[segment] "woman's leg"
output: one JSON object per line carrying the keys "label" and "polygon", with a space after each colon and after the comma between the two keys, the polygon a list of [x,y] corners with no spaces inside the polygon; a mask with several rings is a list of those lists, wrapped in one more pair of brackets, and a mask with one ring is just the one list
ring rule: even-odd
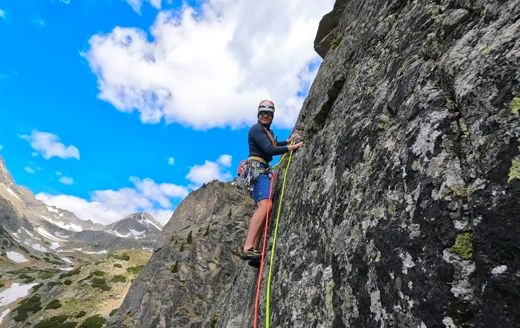
{"label": "woman's leg", "polygon": [[265,222],[267,210],[270,202],[267,198],[263,200],[259,201],[258,206],[253,215],[251,220],[246,239],[244,246],[244,252],[252,248],[257,248],[261,238],[261,234],[263,226]]}

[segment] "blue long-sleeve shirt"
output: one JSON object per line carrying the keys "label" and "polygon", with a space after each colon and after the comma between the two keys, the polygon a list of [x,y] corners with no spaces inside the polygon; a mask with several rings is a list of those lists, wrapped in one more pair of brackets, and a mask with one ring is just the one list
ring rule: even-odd
{"label": "blue long-sleeve shirt", "polygon": [[[263,127],[260,123],[255,123],[250,129],[248,135],[249,152],[249,156],[257,156],[262,158],[268,163],[271,161],[274,155],[280,155],[288,152],[288,147],[286,141],[276,141],[276,145],[273,145],[266,134],[266,132]],[[273,137],[275,140],[274,134],[270,127],[266,127]]]}

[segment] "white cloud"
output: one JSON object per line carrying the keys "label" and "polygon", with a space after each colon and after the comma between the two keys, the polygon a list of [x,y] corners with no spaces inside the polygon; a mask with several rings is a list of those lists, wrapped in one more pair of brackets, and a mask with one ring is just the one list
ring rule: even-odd
{"label": "white cloud", "polygon": [[232,156],[227,154],[224,154],[220,156],[217,161],[218,163],[226,167],[227,167],[231,166]]}
{"label": "white cloud", "polygon": [[[100,91],[99,97],[111,103],[119,110],[125,112],[138,111],[144,123],[175,122],[201,129],[229,126],[238,127],[256,121],[256,107],[259,100],[266,98],[275,100],[277,107],[276,125],[290,128],[295,122],[308,86],[316,74],[318,57],[313,51],[313,40],[321,17],[332,9],[333,0],[318,1],[307,0],[238,1],[234,0],[208,0],[197,13],[193,8],[185,6],[181,12],[160,11],[148,36],[145,31],[135,28],[115,27],[111,33],[94,35],[90,40],[90,49],[85,55],[93,71],[97,75]],[[132,1],[139,4],[143,1]]]}
{"label": "white cloud", "polygon": [[34,174],[35,172],[35,170],[30,166],[25,166],[24,169],[25,171],[31,174]]}
{"label": "white cloud", "polygon": [[42,132],[33,130],[30,136],[26,135],[22,135],[21,138],[26,140],[30,142],[31,146],[34,150],[42,155],[45,159],[49,159],[53,157],[58,157],[63,159],[70,158],[75,158],[79,160],[80,156],[78,148],[74,146],[65,146],[63,143],[59,142],[59,138],[57,135],[46,132]]}
{"label": "white cloud", "polygon": [[[143,2],[143,0],[126,0],[127,2],[132,8],[135,12],[140,13]],[[148,0],[153,7],[157,9],[161,9],[161,0]]]}
{"label": "white cloud", "polygon": [[173,166],[175,164],[175,160],[174,157],[168,157],[167,160],[168,160],[168,164],[169,166]]}
{"label": "white cloud", "polygon": [[181,199],[187,195],[189,191],[184,187],[167,183],[155,183],[151,178],[140,179],[132,176],[130,179],[134,184],[134,188],[121,188],[117,190],[99,190],[92,192],[89,200],[74,196],[68,195],[53,195],[42,193],[35,196],[47,204],[68,210],[74,213],[80,218],[85,220],[90,219],[97,223],[108,224],[114,222],[134,212],[145,211],[150,213],[163,224],[167,222],[173,212],[172,207],[172,201]]}
{"label": "white cloud", "polygon": [[66,185],[70,185],[74,184],[74,179],[72,177],[68,177],[64,176],[59,179],[59,182]]}
{"label": "white cloud", "polygon": [[231,161],[231,155],[221,155],[216,162],[206,160],[203,165],[195,165],[191,167],[189,172],[185,177],[194,184],[190,187],[194,189],[204,183],[206,183],[215,180],[225,181],[230,180],[232,176],[229,172],[224,171],[224,167],[229,167],[227,160]]}

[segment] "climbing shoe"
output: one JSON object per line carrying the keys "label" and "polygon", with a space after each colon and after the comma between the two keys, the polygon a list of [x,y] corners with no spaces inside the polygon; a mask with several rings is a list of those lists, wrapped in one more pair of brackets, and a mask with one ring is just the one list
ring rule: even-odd
{"label": "climbing shoe", "polygon": [[261,255],[258,251],[252,248],[248,249],[250,250],[245,251],[241,250],[240,253],[241,254],[240,256],[242,260],[249,260],[256,259],[260,259]]}

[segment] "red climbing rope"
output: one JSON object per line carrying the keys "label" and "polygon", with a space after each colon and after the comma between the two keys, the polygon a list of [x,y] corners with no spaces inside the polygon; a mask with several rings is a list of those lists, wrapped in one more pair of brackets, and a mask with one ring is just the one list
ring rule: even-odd
{"label": "red climbing rope", "polygon": [[257,284],[255,300],[254,312],[253,325],[254,328],[258,328],[258,320],[259,302],[259,298],[261,286],[263,269],[267,245],[267,234],[269,225],[270,209],[271,211],[270,205],[272,202],[272,192],[276,179],[276,175],[273,170],[271,177],[272,178],[270,182],[269,199],[264,228],[260,266],[258,271]]}

